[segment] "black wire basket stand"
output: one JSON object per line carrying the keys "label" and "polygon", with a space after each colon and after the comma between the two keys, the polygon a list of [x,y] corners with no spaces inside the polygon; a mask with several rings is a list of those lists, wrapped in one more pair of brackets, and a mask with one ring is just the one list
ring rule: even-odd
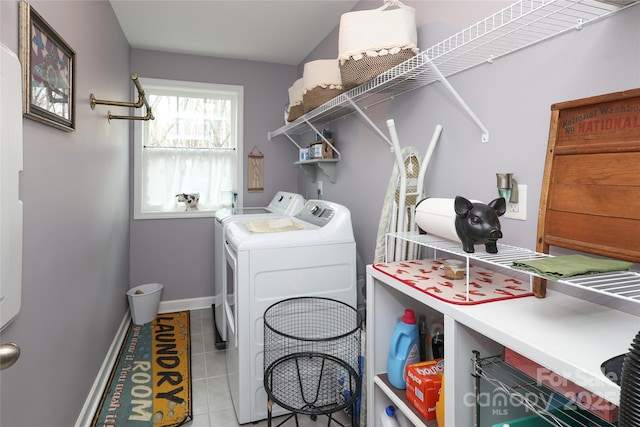
{"label": "black wire basket stand", "polygon": [[358,409],[356,405],[361,389],[361,332],[362,320],[356,309],[342,302],[328,298],[312,297],[301,297],[283,300],[270,306],[264,313],[264,385],[268,398],[268,427],[272,424],[272,407],[274,403],[291,412],[284,422],[293,416],[298,426],[297,414],[310,415],[314,421],[317,415],[328,415],[328,426],[333,422],[342,425],[332,414],[344,410],[351,416],[351,425],[355,427]]}

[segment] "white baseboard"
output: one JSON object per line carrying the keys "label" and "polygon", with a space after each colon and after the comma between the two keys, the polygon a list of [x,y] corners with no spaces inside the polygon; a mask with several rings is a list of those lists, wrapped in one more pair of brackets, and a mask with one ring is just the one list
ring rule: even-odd
{"label": "white baseboard", "polygon": [[[122,320],[105,358],[100,368],[75,424],[75,427],[89,427],[92,421],[99,404],[102,394],[107,384],[110,373],[116,361],[119,350],[125,338],[131,319],[130,311],[127,311]],[[166,313],[187,310],[194,310],[210,308],[215,301],[215,297],[208,297],[168,301],[161,301],[159,308],[159,313]]]}
{"label": "white baseboard", "polygon": [[87,397],[75,424],[75,427],[86,427],[91,425],[94,414],[97,408],[104,389],[106,386],[112,368],[115,364],[119,350],[123,342],[131,320],[131,316],[128,310],[124,316],[109,349],[96,378]]}

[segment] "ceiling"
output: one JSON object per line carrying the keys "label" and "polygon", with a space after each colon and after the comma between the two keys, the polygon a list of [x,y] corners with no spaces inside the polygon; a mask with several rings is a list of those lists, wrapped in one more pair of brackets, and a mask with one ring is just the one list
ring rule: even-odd
{"label": "ceiling", "polygon": [[339,24],[341,15],[353,8],[358,0],[134,0],[109,0],[123,31],[132,48],[145,49],[226,58],[260,61],[291,65],[298,65]]}

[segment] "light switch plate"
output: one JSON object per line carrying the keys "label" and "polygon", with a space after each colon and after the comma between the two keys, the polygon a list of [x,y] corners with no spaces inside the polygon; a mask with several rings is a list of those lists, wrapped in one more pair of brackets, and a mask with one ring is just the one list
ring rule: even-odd
{"label": "light switch plate", "polygon": [[518,184],[518,203],[513,203],[507,202],[506,213],[505,211],[504,217],[513,219],[522,220],[526,220],[527,198],[527,186],[522,184]]}

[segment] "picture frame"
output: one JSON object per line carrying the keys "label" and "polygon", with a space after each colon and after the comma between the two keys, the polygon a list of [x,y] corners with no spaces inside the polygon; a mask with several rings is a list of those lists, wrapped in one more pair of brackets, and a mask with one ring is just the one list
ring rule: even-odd
{"label": "picture frame", "polygon": [[20,22],[19,27],[19,44],[22,69],[23,93],[23,116],[69,132],[75,130],[75,99],[76,53],[55,30],[25,0],[20,0],[19,7]]}

